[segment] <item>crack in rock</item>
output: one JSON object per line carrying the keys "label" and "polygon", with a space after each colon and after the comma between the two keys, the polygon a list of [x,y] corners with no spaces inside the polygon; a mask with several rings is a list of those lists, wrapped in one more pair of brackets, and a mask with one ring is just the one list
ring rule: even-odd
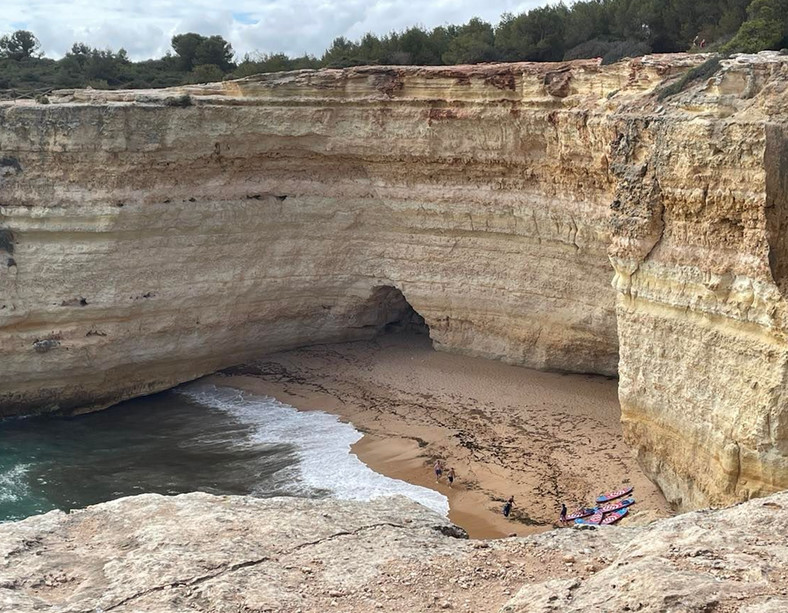
{"label": "crack in rock", "polygon": [[[105,613],[143,597],[168,589],[182,587],[191,587],[200,584],[228,573],[247,568],[272,560],[270,556],[263,557],[232,564],[216,572],[189,579],[182,579],[150,588],[142,592],[128,596],[122,600],[101,609]],[[405,525],[388,522],[383,522],[360,527],[351,531],[341,531],[313,541],[302,543],[291,549],[280,553],[279,556],[286,556],[308,547],[314,546],[340,537],[357,535],[362,532],[381,527],[389,527],[401,529],[406,529]],[[95,609],[84,609],[79,613],[95,613]]]}

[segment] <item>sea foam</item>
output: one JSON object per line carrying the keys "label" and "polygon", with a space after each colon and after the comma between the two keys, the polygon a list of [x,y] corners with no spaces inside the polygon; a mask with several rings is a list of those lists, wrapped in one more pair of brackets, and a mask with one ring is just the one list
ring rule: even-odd
{"label": "sea foam", "polygon": [[443,515],[448,515],[448,499],[440,493],[374,472],[350,452],[350,446],[364,436],[350,424],[342,422],[334,415],[320,411],[302,412],[273,398],[256,395],[233,388],[198,383],[182,386],[176,390],[201,405],[225,411],[244,423],[253,425],[254,429],[248,444],[286,444],[296,447],[299,474],[295,478],[291,491],[295,494],[311,496],[325,494],[344,500],[368,500],[385,496],[404,495]]}
{"label": "sea foam", "polygon": [[30,466],[26,464],[18,464],[6,470],[0,470],[0,503],[15,502],[28,495],[29,491],[26,482],[27,471]]}

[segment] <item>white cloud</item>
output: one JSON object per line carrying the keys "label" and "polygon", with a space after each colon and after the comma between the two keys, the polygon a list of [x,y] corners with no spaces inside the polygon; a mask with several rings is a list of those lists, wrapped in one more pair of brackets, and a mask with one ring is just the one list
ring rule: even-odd
{"label": "white cloud", "polygon": [[545,3],[546,0],[372,0],[228,0],[220,4],[206,0],[179,1],[171,0],[74,0],[68,3],[55,0],[5,0],[0,20],[0,32],[8,33],[21,28],[32,30],[41,41],[43,49],[49,57],[60,57],[76,42],[83,42],[95,47],[117,49],[124,47],[133,59],[159,57],[169,50],[171,35],[192,30],[205,35],[220,34],[230,41],[239,56],[253,51],[268,52],[283,51],[292,55],[307,53],[318,55],[339,35],[355,39],[370,31],[379,35],[413,25],[420,25],[429,28],[448,23],[462,24],[475,15],[496,24],[503,12],[517,13]]}

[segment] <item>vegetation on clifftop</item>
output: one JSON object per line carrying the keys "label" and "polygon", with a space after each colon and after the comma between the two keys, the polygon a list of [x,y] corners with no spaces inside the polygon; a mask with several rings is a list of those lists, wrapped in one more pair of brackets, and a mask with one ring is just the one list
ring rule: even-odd
{"label": "vegetation on clifftop", "polygon": [[131,62],[125,50],[96,49],[78,42],[59,60],[40,56],[40,44],[32,31],[19,30],[0,38],[0,97],[33,96],[49,89],[68,87],[125,88],[161,87],[218,80],[284,70],[378,64],[447,65],[496,61],[548,61],[600,57],[607,63],[652,52],[675,52],[701,49],[726,52],[751,52],[788,47],[788,0],[583,0],[570,5],[561,3],[540,7],[518,15],[504,14],[496,26],[476,18],[463,25],[445,25],[429,30],[416,26],[379,37],[369,33],[356,42],[340,37],[334,40],[320,58],[307,55],[293,58],[281,53],[256,53],[237,60],[230,44],[220,36],[185,33],[172,37],[173,52],[159,59]]}

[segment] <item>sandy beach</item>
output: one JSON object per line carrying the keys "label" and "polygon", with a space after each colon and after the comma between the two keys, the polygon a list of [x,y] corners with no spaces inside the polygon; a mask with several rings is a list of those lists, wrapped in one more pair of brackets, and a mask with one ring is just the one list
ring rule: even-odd
{"label": "sandy beach", "polygon": [[[451,520],[466,529],[473,538],[490,538],[539,532],[556,526],[562,501],[572,510],[591,504],[598,493],[631,484],[637,501],[626,524],[671,514],[661,492],[643,475],[622,436],[615,380],[603,377],[540,372],[492,361],[434,351],[426,335],[388,335],[372,341],[308,347],[269,356],[210,378],[212,382],[274,397],[301,410],[324,410],[347,420],[366,435],[352,448],[361,460],[380,473],[440,491],[449,498]],[[444,478],[437,484],[432,468],[435,459],[441,459],[446,467],[454,467],[458,478],[451,489]],[[510,518],[503,518],[501,508],[511,494],[516,498]]]}

